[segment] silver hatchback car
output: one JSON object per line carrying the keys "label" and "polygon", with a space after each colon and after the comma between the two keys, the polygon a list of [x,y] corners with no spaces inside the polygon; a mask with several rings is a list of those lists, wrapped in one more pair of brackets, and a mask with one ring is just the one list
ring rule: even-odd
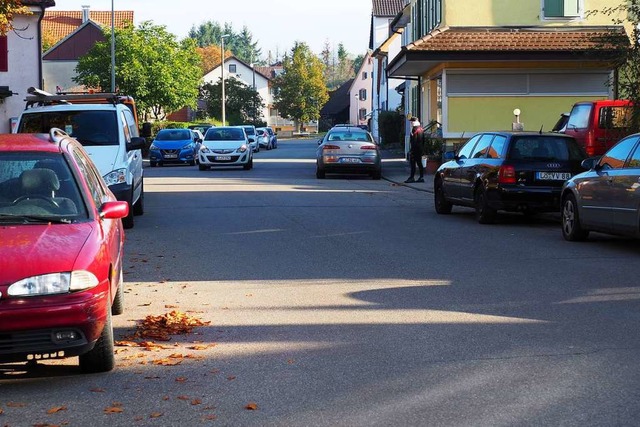
{"label": "silver hatchback car", "polygon": [[316,156],[316,177],[323,180],[327,173],[351,174],[360,173],[368,174],[375,180],[381,179],[382,168],[379,148],[372,136],[369,132],[356,126],[336,126],[331,129],[319,143]]}
{"label": "silver hatchback car", "polygon": [[565,239],[571,241],[586,240],[590,231],[635,237],[640,237],[640,133],[626,137],[599,158],[589,158],[583,161],[583,167],[589,170],[573,177],[563,185],[561,200],[562,232]]}

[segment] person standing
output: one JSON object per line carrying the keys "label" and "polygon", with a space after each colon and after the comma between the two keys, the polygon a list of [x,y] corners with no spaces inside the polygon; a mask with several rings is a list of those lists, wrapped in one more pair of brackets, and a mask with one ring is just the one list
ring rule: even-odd
{"label": "person standing", "polygon": [[[410,177],[404,181],[405,183],[424,182],[424,168],[422,164],[423,146],[423,129],[419,121],[416,117],[411,117],[410,121],[411,125],[410,138],[410,151],[409,155],[410,165]],[[414,179],[417,165],[419,176],[417,180]]]}

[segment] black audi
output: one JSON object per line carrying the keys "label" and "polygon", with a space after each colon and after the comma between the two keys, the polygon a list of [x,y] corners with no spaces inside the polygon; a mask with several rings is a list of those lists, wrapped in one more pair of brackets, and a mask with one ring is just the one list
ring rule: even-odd
{"label": "black audi", "polygon": [[580,164],[586,157],[586,153],[571,136],[553,133],[513,132],[483,132],[473,136],[456,152],[445,152],[446,162],[439,167],[435,174],[434,185],[435,209],[438,214],[450,214],[454,205],[466,206],[475,208],[477,221],[481,223],[492,223],[495,219],[497,211],[521,212],[528,215],[540,212],[560,211],[560,194],[563,183],[575,175],[585,170]]}

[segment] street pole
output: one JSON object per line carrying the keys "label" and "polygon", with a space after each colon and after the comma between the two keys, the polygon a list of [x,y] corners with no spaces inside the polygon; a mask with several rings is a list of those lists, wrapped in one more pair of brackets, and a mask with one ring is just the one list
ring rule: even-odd
{"label": "street pole", "polygon": [[360,104],[359,95],[357,94],[355,94],[356,102],[357,100],[356,107],[357,105],[356,112],[356,125],[359,125],[360,123],[359,110],[360,112]]}
{"label": "street pole", "polygon": [[116,92],[115,77],[115,42],[114,25],[115,27],[114,20],[114,0],[112,0],[111,3],[111,90],[114,94]]}
{"label": "street pole", "polygon": [[253,78],[253,88],[254,92],[253,97],[253,124],[256,125],[257,114],[256,107],[257,103],[256,94],[256,84],[255,67],[253,55],[253,52],[252,55],[252,63],[251,63]]}
{"label": "street pole", "polygon": [[222,91],[221,97],[222,105],[222,123],[224,127],[226,124],[226,113],[225,109],[226,105],[225,90],[225,81],[224,76],[225,58],[224,43],[224,39],[230,35],[226,34],[221,36],[221,77],[222,83],[221,87]]}

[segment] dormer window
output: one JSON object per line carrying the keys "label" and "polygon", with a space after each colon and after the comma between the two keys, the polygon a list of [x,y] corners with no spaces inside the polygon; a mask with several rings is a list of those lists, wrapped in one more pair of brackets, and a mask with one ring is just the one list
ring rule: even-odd
{"label": "dormer window", "polygon": [[237,72],[237,68],[236,64],[229,64],[229,73],[235,73]]}

